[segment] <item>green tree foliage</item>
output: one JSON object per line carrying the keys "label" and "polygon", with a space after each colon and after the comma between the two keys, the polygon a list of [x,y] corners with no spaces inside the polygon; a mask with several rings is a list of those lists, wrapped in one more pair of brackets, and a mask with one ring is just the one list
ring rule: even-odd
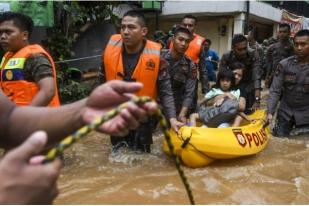
{"label": "green tree foliage", "polygon": [[[106,21],[110,21],[115,24],[119,24],[119,18],[113,13],[113,9],[119,5],[119,2],[105,1],[54,1],[55,19],[54,26],[47,30],[48,39],[43,42],[55,60],[55,62],[69,59],[73,56],[72,51],[72,46],[77,40],[79,36],[94,24]],[[72,70],[65,64],[57,64],[58,82],[61,100],[62,104],[80,99],[90,94],[91,88],[75,79],[71,78],[71,74]]]}

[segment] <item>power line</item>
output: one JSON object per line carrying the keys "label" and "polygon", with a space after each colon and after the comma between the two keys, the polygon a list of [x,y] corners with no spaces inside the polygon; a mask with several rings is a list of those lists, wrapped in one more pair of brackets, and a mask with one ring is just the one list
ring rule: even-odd
{"label": "power line", "polygon": [[59,61],[54,62],[56,63],[62,63],[76,61],[87,59],[98,58],[96,57],[101,57],[101,55],[96,55],[92,56],[84,57],[79,58],[71,59]]}

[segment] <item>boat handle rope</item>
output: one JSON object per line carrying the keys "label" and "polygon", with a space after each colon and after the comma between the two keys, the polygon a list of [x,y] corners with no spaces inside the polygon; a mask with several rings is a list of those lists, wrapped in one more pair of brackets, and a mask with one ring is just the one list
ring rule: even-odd
{"label": "boat handle rope", "polygon": [[[102,116],[96,118],[88,125],[86,125],[79,129],[77,131],[63,139],[60,143],[50,150],[48,152],[45,156],[43,163],[47,163],[54,160],[63,153],[65,149],[71,146],[76,142],[80,140],[92,131],[96,129],[101,125],[114,117],[127,107],[127,103],[123,103],[114,109],[111,110]],[[158,108],[155,115],[159,120],[160,125],[166,141],[171,155],[173,159],[180,177],[183,183],[187,193],[188,199],[189,197],[190,204],[194,205],[195,203],[191,188],[186,177],[182,168],[181,167],[180,161],[178,157],[174,151],[174,147],[171,141],[171,137],[169,132],[169,128],[166,120],[162,113],[162,111]],[[145,96],[143,97],[133,97],[130,101],[134,103],[139,106],[143,106],[146,103],[152,101],[150,97]]]}
{"label": "boat handle rope", "polygon": [[182,135],[182,133],[179,133],[178,137],[180,137],[183,142],[184,143],[180,146],[184,149],[187,145],[189,145],[199,153],[203,156],[209,159],[210,159],[214,160],[215,159],[209,156],[205,153],[203,152],[190,142],[192,134],[192,132],[191,130],[190,137],[184,138]]}
{"label": "boat handle rope", "polygon": [[[203,152],[190,142],[192,134],[192,132],[191,130],[190,137],[184,138],[182,135],[182,133],[179,133],[178,137],[183,141],[183,144],[180,146],[184,149],[187,145],[189,145],[199,153],[203,156],[205,156],[205,157],[213,160],[215,159],[209,156]],[[264,123],[263,124],[262,126],[264,130],[267,126],[268,128],[269,123],[268,122],[264,122],[264,120],[266,116],[267,115],[263,115],[263,116],[264,117],[260,118],[254,120],[260,120]]]}

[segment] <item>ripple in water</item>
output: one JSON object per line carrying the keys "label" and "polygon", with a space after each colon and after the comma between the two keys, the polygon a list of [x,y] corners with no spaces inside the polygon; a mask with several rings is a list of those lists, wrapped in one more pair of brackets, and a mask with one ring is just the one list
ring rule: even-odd
{"label": "ripple in water", "polygon": [[133,151],[127,147],[122,147],[117,150],[112,150],[108,157],[109,162],[112,163],[121,163],[127,165],[133,165],[140,164],[144,165],[148,163],[154,162],[158,165],[162,165],[166,164],[164,158],[162,158],[164,155],[161,150],[155,149],[157,148],[152,149],[151,153],[146,153],[137,151]]}

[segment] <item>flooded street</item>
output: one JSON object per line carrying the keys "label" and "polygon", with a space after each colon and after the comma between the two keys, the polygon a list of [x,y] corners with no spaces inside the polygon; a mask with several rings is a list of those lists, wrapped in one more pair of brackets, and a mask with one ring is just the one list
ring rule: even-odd
{"label": "flooded street", "polygon": [[[154,134],[154,142],[151,154],[137,154],[131,151],[125,150],[117,154],[112,154],[110,140],[108,136],[94,132],[81,142],[77,143],[65,152],[65,166],[62,170],[62,174],[58,182],[60,193],[54,204],[186,204],[190,204],[186,192],[173,162],[163,151],[163,136],[160,130]],[[296,137],[292,139],[272,137],[265,150],[258,154],[244,158],[220,161],[216,161],[205,168],[192,169],[183,167],[193,192],[196,204],[309,204],[309,135]],[[262,107],[266,108],[267,91],[262,92]]]}
{"label": "flooded street", "polygon": [[[152,154],[136,154],[129,151],[124,151],[120,154],[111,154],[109,138],[98,133],[92,133],[89,137],[80,143],[76,144],[65,153],[65,165],[59,182],[60,194],[56,200],[55,204],[189,204],[187,196],[174,164],[162,151],[162,144],[163,136],[156,134]],[[186,168],[184,169],[190,183],[197,204],[309,204],[309,198],[309,151],[309,141],[304,137],[293,139],[281,139],[273,137],[266,149],[257,155],[241,159],[218,161],[204,168],[194,169]]]}

